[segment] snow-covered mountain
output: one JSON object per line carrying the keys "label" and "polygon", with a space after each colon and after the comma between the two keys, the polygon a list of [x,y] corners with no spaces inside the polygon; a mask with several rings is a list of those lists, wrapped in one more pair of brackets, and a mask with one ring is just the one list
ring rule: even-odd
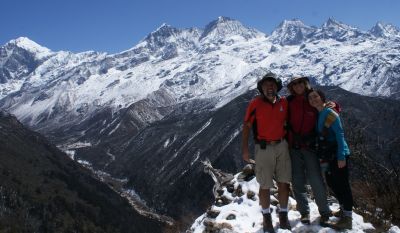
{"label": "snow-covered mountain", "polygon": [[316,30],[315,31],[312,36],[314,40],[315,39],[333,39],[342,42],[350,40],[359,38],[360,37],[368,37],[368,34],[356,28],[337,21],[332,18],[329,18],[322,26],[322,27]]}
{"label": "snow-covered mountain", "polygon": [[286,20],[284,21],[277,27],[269,38],[269,40],[276,44],[279,44],[283,46],[286,45],[298,45],[305,41],[309,37],[311,33],[315,32],[318,28],[308,26],[299,20],[293,19],[295,20]]}
{"label": "snow-covered mountain", "polygon": [[0,96],[3,97],[7,95],[20,89],[24,83],[26,78],[39,67],[42,62],[55,54],[48,49],[41,46],[25,37],[22,37],[17,39],[9,41],[9,42],[0,48]]}
{"label": "snow-covered mountain", "polygon": [[[373,96],[387,96],[400,99],[400,64],[399,29],[383,26],[385,33],[378,33],[376,28],[366,32],[330,19],[320,28],[307,26],[298,20],[284,21],[270,36],[225,17],[220,17],[203,28],[178,29],[166,24],[162,25],[132,48],[117,54],[109,54],[90,51],[76,54],[67,51],[53,52],[40,46],[24,37],[10,42],[0,48],[0,109],[10,112],[26,125],[42,133],[77,159],[86,160],[96,169],[106,171],[115,176],[126,179],[128,188],[134,188],[150,207],[178,218],[200,210],[188,208],[196,201],[206,206],[210,199],[208,195],[210,183],[202,179],[199,162],[202,157],[210,155],[210,160],[233,171],[240,166],[240,128],[246,104],[254,95],[255,82],[269,70],[278,73],[285,82],[292,75],[308,75],[314,83],[322,85],[336,85],[352,92]],[[392,122],[394,133],[397,126],[391,121],[377,118],[373,126],[383,126],[371,134],[377,135]],[[187,190],[195,187],[206,187],[194,194]],[[365,109],[376,101],[362,101]],[[353,117],[364,124],[368,119],[360,119],[360,113]],[[394,110],[386,109],[386,113],[389,117],[395,114]],[[348,99],[344,94],[342,101]],[[394,103],[386,106],[398,106]]]}
{"label": "snow-covered mountain", "polygon": [[284,21],[269,37],[259,31],[243,26],[240,22],[224,17],[220,17],[203,28],[180,29],[164,24],[145,38],[133,48],[118,54],[109,55],[104,53],[88,52],[75,54],[68,52],[52,52],[25,38],[20,38],[9,42],[0,48],[1,92],[2,101],[1,107],[13,113],[26,123],[32,125],[58,118],[61,114],[65,118],[75,117],[82,113],[87,114],[105,106],[110,107],[114,112],[146,98],[156,91],[168,92],[175,104],[194,99],[210,99],[227,101],[255,86],[256,76],[248,79],[243,78],[258,69],[265,68],[282,75],[284,81],[293,74],[304,74],[312,77],[316,83],[327,85],[337,85],[354,92],[366,95],[399,97],[399,53],[398,42],[400,33],[395,27],[378,23],[370,32],[363,32],[355,28],[330,19],[319,28],[306,26],[299,20]]}
{"label": "snow-covered mountain", "polygon": [[400,30],[395,26],[390,24],[386,24],[382,22],[378,22],[369,32],[375,36],[378,37],[395,37],[400,38]]}

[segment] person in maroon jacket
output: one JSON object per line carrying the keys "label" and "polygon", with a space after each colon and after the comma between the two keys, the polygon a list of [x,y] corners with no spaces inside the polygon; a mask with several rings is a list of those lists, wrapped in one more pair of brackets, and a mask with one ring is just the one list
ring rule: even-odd
{"label": "person in maroon jacket", "polygon": [[292,185],[295,198],[297,202],[297,209],[301,215],[301,222],[304,224],[310,224],[310,210],[307,197],[307,192],[306,187],[307,181],[311,186],[319,212],[321,216],[320,220],[320,224],[325,225],[331,215],[331,211],[328,205],[326,187],[323,180],[319,159],[313,148],[315,144],[315,129],[318,112],[309,103],[306,98],[305,93],[311,89],[308,77],[293,77],[287,86],[290,94],[287,98],[289,105],[289,128],[287,136],[289,144],[292,167]]}

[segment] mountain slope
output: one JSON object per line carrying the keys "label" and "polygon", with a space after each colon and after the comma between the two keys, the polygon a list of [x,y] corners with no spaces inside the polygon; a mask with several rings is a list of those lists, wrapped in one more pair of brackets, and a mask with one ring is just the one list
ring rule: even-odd
{"label": "mountain slope", "polygon": [[155,220],[145,218],[133,210],[129,203],[105,185],[93,178],[89,171],[81,167],[53,146],[40,135],[26,129],[13,117],[2,113],[0,117],[0,161],[0,192],[1,196],[0,205],[0,230],[7,232],[160,232],[163,225]]}

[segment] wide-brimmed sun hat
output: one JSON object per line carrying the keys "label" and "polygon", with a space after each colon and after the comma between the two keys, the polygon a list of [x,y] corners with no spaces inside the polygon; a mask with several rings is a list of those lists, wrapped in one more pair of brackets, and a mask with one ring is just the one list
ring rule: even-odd
{"label": "wide-brimmed sun hat", "polygon": [[277,77],[277,75],[271,72],[269,72],[261,78],[257,83],[257,89],[261,92],[259,93],[263,93],[262,89],[262,85],[264,81],[270,80],[275,82],[277,86],[277,92],[279,92],[282,88],[282,81],[281,79]]}
{"label": "wide-brimmed sun hat", "polygon": [[304,76],[296,76],[292,77],[287,85],[287,88],[289,88],[294,84],[297,82],[303,81],[303,82],[307,81],[305,82],[309,82],[309,78]]}

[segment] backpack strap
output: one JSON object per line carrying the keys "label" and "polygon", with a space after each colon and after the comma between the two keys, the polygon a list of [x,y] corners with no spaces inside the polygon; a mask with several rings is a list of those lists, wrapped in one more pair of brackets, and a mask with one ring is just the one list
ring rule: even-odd
{"label": "backpack strap", "polygon": [[288,118],[286,119],[288,119],[285,126],[285,130],[290,131],[294,133],[292,130],[292,125],[291,127],[289,120],[290,122],[290,102],[293,101],[294,97],[294,95],[290,95],[286,97],[286,99],[288,103],[287,110],[287,114]]}
{"label": "backpack strap", "polygon": [[[252,124],[252,128],[254,140],[256,143],[258,140],[258,134],[257,125],[257,121],[255,118],[254,121]],[[255,109],[250,113],[250,116],[255,117],[256,111],[257,108],[253,108]]]}

